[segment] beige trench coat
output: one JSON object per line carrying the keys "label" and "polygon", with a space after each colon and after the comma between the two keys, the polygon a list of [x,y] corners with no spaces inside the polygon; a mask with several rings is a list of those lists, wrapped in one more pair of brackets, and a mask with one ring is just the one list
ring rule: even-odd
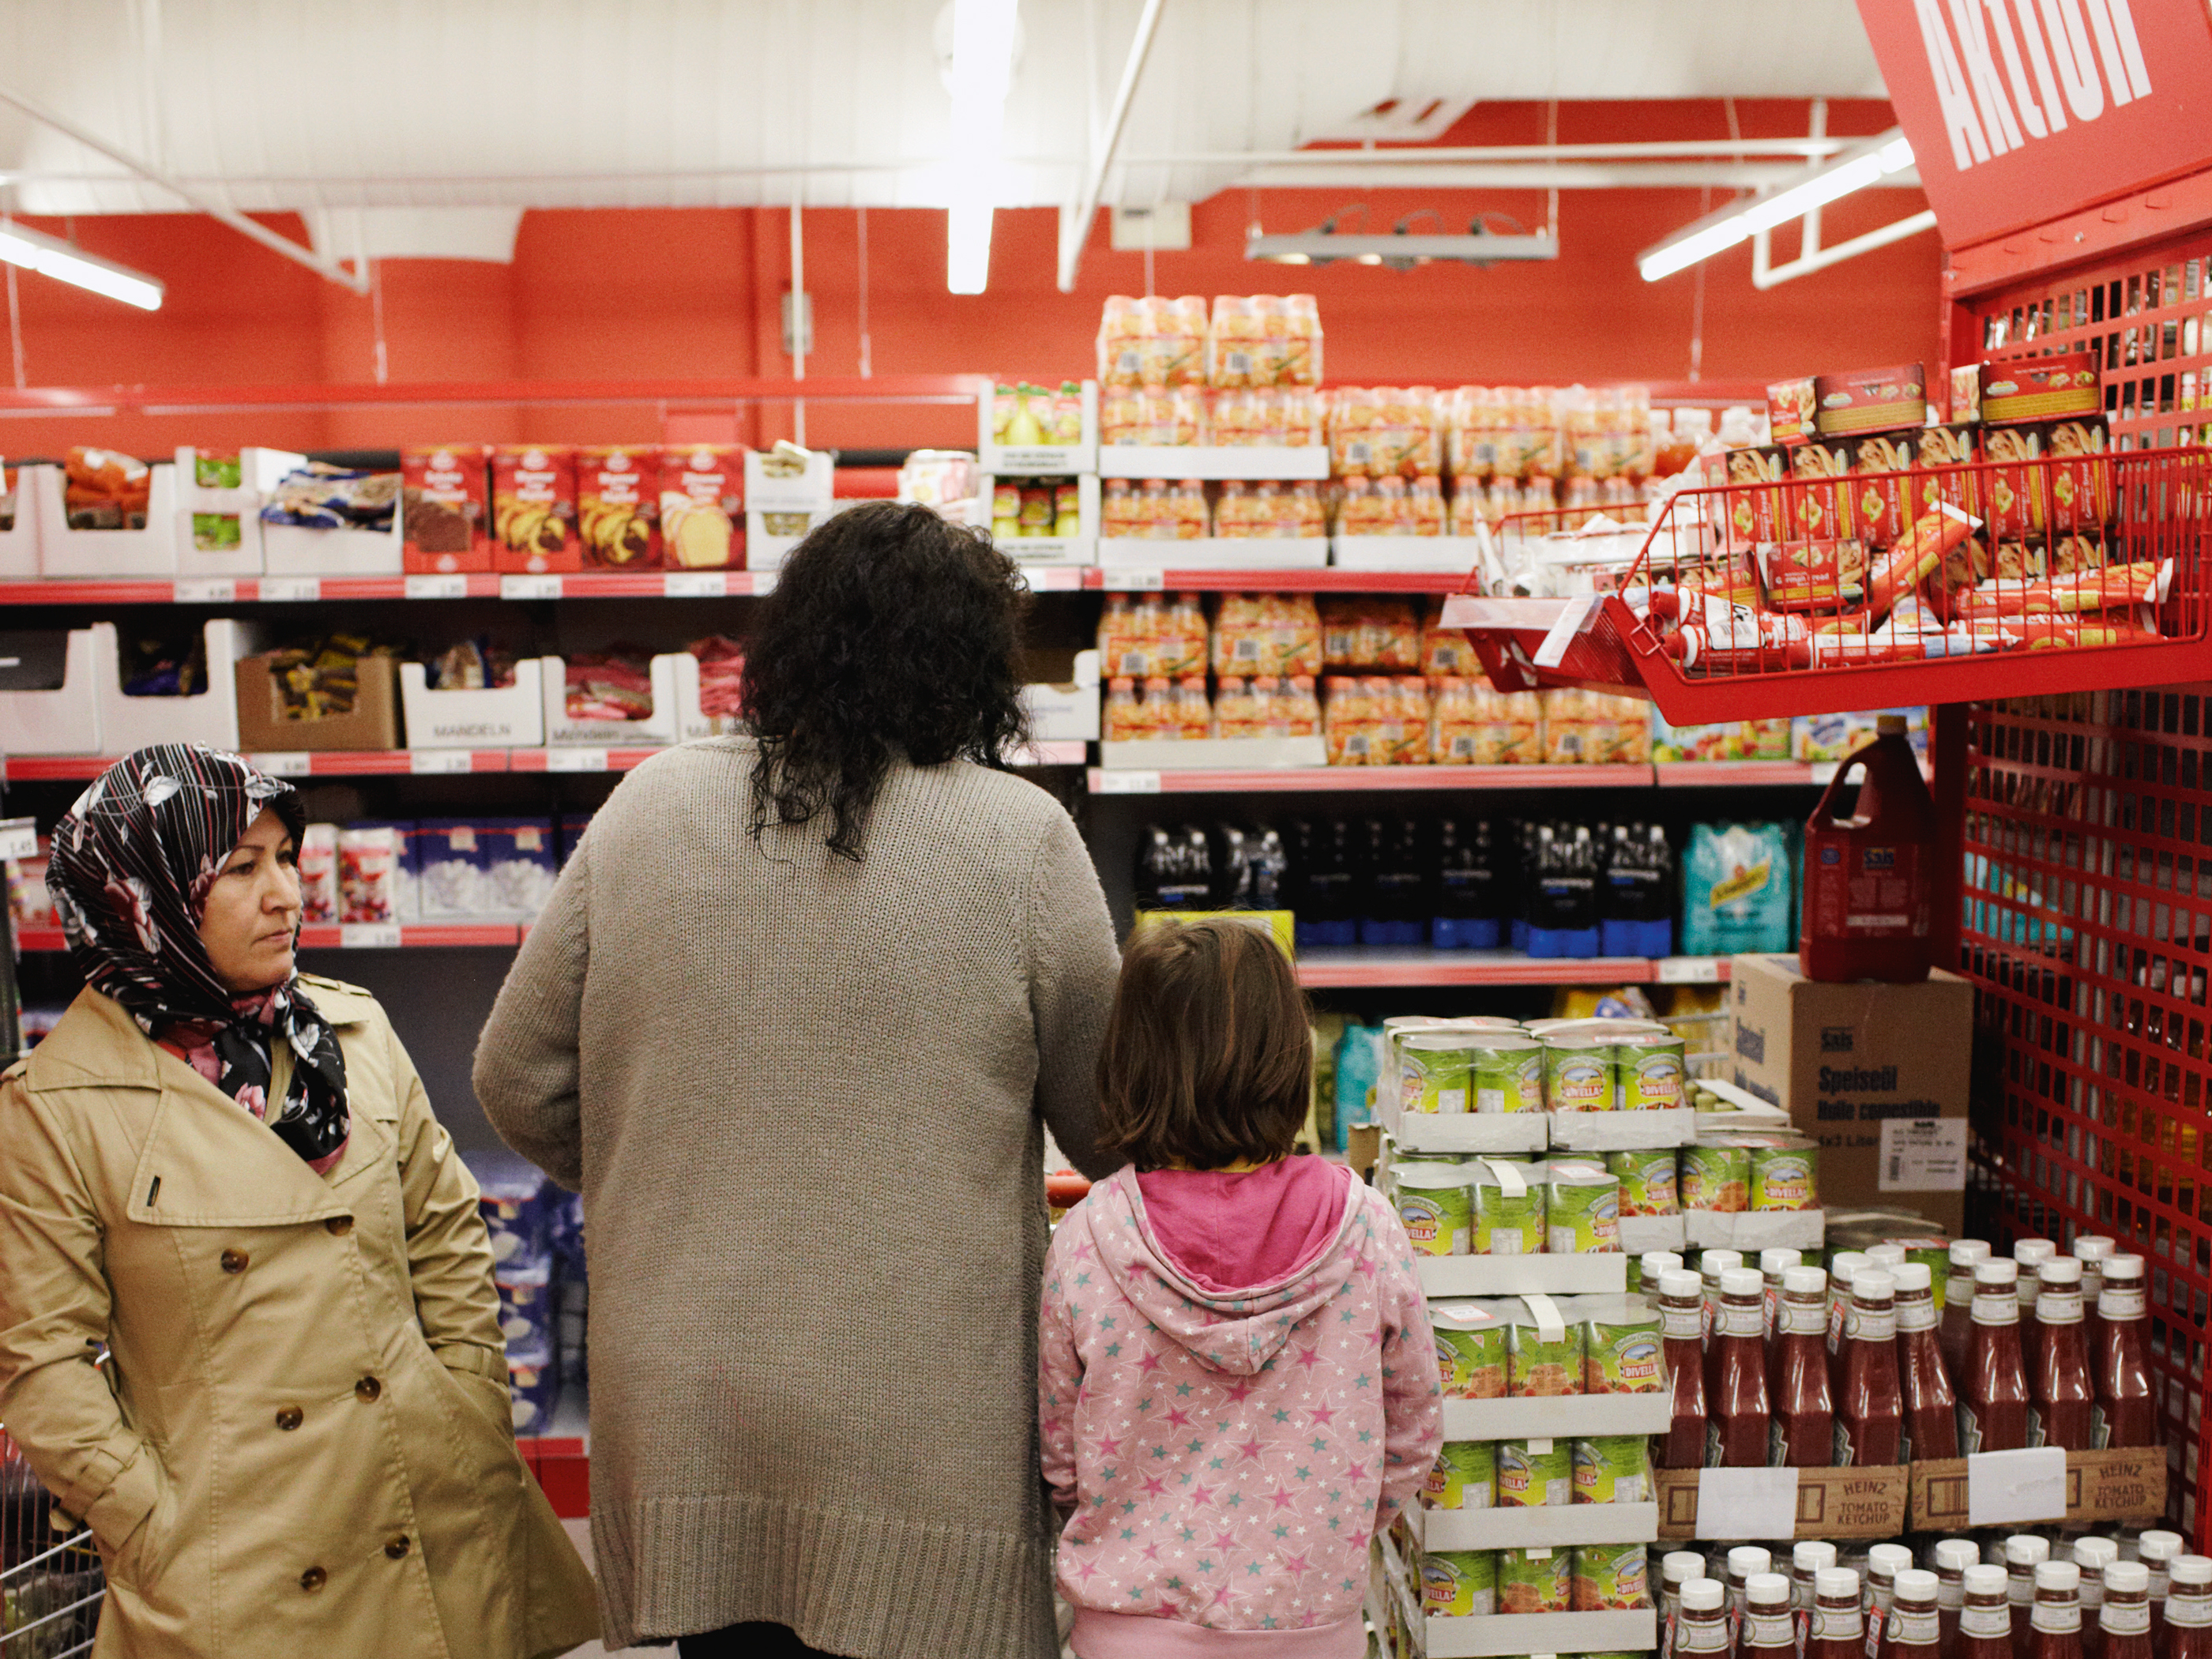
{"label": "beige trench coat", "polygon": [[[489,1246],[470,1176],[380,1006],[357,988],[308,977],[309,992],[337,1030],[346,1064],[352,1138],[339,1163],[319,1176],[266,1127],[143,1035],[117,1003],[88,989],[28,1060],[0,1077],[0,1419],[58,1503],[93,1528],[110,1582],[94,1659],[526,1659],[567,1651],[598,1630],[591,1577],[514,1449]],[[106,1374],[88,1363],[103,1340],[113,1355]]]}

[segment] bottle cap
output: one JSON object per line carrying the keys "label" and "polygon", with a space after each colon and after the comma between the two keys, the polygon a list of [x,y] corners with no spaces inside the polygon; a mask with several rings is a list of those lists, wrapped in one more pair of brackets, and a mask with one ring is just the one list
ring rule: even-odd
{"label": "bottle cap", "polygon": [[2012,1260],[1993,1257],[1977,1263],[1974,1269],[1974,1277],[1978,1290],[1984,1286],[2010,1289],[2016,1287],[2019,1270],[2019,1264]]}
{"label": "bottle cap", "polygon": [[2118,1559],[2119,1548],[2116,1541],[2112,1539],[2091,1535],[2075,1540],[2071,1548],[2072,1559],[2086,1570],[2101,1572]]}
{"label": "bottle cap", "polygon": [[2117,1246],[2114,1238],[2098,1235],[2080,1235],[2073,1242],[2071,1254],[2084,1263],[2098,1262],[2109,1260],[2115,1252]]}
{"label": "bottle cap", "polygon": [[1990,1257],[1990,1246],[1985,1242],[1973,1239],[1964,1239],[1953,1242],[1948,1248],[1948,1259],[1955,1266],[1968,1267]]}
{"label": "bottle cap", "polygon": [[1932,1273],[1929,1267],[1923,1263],[1908,1261],[1899,1264],[1890,1271],[1898,1291],[1932,1291]]}
{"label": "bottle cap", "polygon": [[1717,1611],[1723,1604],[1726,1595],[1725,1588],[1720,1582],[1708,1577],[1699,1577],[1685,1582],[1680,1593],[1680,1605],[1685,1611],[1703,1612]]}
{"label": "bottle cap", "polygon": [[1987,1597],[2006,1595],[2008,1588],[2007,1574],[2004,1568],[1996,1565],[1969,1565],[1963,1571],[1963,1587],[1966,1594]]}
{"label": "bottle cap", "polygon": [[1668,1271],[1680,1271],[1684,1266],[1682,1256],[1676,1252],[1655,1250],[1643,1253],[1639,1261],[1641,1273],[1645,1280],[1656,1285],[1661,1274]]}
{"label": "bottle cap", "polygon": [[1785,1295],[1808,1296],[1823,1293],[1826,1288],[1827,1275],[1824,1270],[1816,1267],[1793,1267],[1785,1270],[1783,1275],[1783,1288]]}
{"label": "bottle cap", "polygon": [[[2039,1591],[2049,1590],[2078,1594],[2081,1570],[2077,1564],[2069,1561],[2044,1560],[2037,1564],[2034,1571],[2035,1586]],[[2212,1560],[2207,1560],[2208,1577],[2212,1579]]]}
{"label": "bottle cap", "polygon": [[1869,1575],[1894,1580],[1899,1572],[1911,1568],[1913,1559],[1912,1552],[1902,1546],[1885,1543],[1873,1546],[1869,1552],[1868,1564]]}
{"label": "bottle cap", "polygon": [[1787,1603],[1791,1598],[1790,1581],[1779,1572],[1762,1571],[1750,1576],[1745,1580],[1747,1604],[1756,1607]]}
{"label": "bottle cap", "polygon": [[2179,1534],[2165,1529],[2147,1529],[2139,1534],[2137,1542],[2138,1558],[2146,1562],[2169,1562],[2184,1552],[2185,1541]]}
{"label": "bottle cap", "polygon": [[1793,1567],[1799,1571],[1812,1572],[1832,1566],[1836,1559],[1837,1551],[1834,1544],[1820,1540],[1808,1540],[1795,1544],[1792,1554]]}
{"label": "bottle cap", "polygon": [[1869,1260],[1887,1268],[1893,1267],[1906,1260],[1907,1254],[1904,1247],[1893,1243],[1885,1243],[1871,1246],[1865,1253]]}
{"label": "bottle cap", "polygon": [[2185,1584],[2197,1590],[2212,1586],[2212,1557],[2184,1553],[2174,1556],[2168,1565],[2170,1586],[2178,1588]]}
{"label": "bottle cap", "polygon": [[1875,719],[1876,737],[1903,737],[1908,730],[1907,717],[1897,714],[1878,714]]}
{"label": "bottle cap", "polygon": [[1662,1559],[1662,1578],[1666,1583],[1677,1586],[1705,1575],[1706,1566],[1705,1558],[1698,1553],[1684,1551],[1675,1551],[1666,1553]]}
{"label": "bottle cap", "polygon": [[2139,1561],[2113,1560],[2104,1569],[2104,1582],[2108,1592],[2142,1593],[2148,1591],[2149,1569]]}
{"label": "bottle cap", "polygon": [[1894,1581],[1894,1593],[1898,1601],[1933,1602],[1937,1597],[1939,1587],[1936,1573],[1923,1570],[1908,1567],[1897,1572]]}
{"label": "bottle cap", "polygon": [[1723,1296],[1741,1297],[1762,1296],[1764,1289],[1764,1279],[1756,1269],[1731,1267],[1723,1269],[1720,1274],[1719,1285]]}
{"label": "bottle cap", "polygon": [[1741,1252],[1731,1249],[1716,1248],[1704,1250],[1700,1253],[1698,1270],[1705,1277],[1717,1279],[1720,1273],[1729,1268],[1741,1267],[1743,1258]]}
{"label": "bottle cap", "polygon": [[1859,1594],[1859,1575],[1855,1570],[1824,1565],[1818,1570],[1815,1577],[1815,1595],[1821,1600],[1849,1598],[1856,1601]]}
{"label": "bottle cap", "polygon": [[1727,1557],[1727,1568],[1731,1577],[1747,1581],[1751,1576],[1766,1572],[1771,1564],[1771,1553],[1763,1547],[1753,1546],[1738,1546],[1729,1550]]}
{"label": "bottle cap", "polygon": [[1878,1301],[1888,1299],[1893,1296],[1895,1282],[1889,1273],[1871,1265],[1860,1269],[1851,1279],[1851,1291],[1855,1300]]}
{"label": "bottle cap", "polygon": [[1828,1270],[1833,1283],[1838,1286],[1847,1286],[1856,1270],[1868,1263],[1868,1259],[1863,1253],[1856,1251],[1838,1251],[1832,1257]]}
{"label": "bottle cap", "polygon": [[2104,1277],[2108,1280],[2113,1279],[2142,1279],[2144,1273],[2144,1259],[2139,1255],[2122,1253],[2111,1255],[2104,1262]]}
{"label": "bottle cap", "polygon": [[2069,1256],[2056,1255],[2043,1263],[2039,1271],[2040,1285],[2047,1286],[2056,1284],[2078,1285],[2081,1279],[2082,1268],[2080,1260]]}
{"label": "bottle cap", "polygon": [[2014,1261],[2023,1265],[2039,1263],[2049,1260],[2057,1254],[2056,1243],[2051,1240],[2040,1238],[2030,1238],[2016,1241],[2012,1251]]}
{"label": "bottle cap", "polygon": [[2007,1538],[2002,1545],[2005,1559],[2008,1565],[2027,1565],[2043,1563],[2050,1559],[2050,1545],[2046,1540],[2032,1534],[2014,1534]]}
{"label": "bottle cap", "polygon": [[1939,1541],[1935,1545],[1934,1557],[1938,1567],[1944,1570],[1962,1572],[1980,1564],[1979,1547],[1970,1540],[1947,1539]]}
{"label": "bottle cap", "polygon": [[1685,1270],[1668,1270],[1660,1274],[1658,1283],[1658,1293],[1664,1297],[1681,1299],[1702,1296],[1702,1283],[1696,1273]]}
{"label": "bottle cap", "polygon": [[1759,1266],[1763,1275],[1780,1274],[1802,1264],[1802,1252],[1797,1249],[1774,1246],[1759,1251]]}

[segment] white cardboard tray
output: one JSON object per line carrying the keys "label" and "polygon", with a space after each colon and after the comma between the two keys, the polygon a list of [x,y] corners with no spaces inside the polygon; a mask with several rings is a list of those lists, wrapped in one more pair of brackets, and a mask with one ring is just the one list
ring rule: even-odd
{"label": "white cardboard tray", "polygon": [[1445,1399],[1443,1402],[1443,1435],[1447,1441],[1580,1437],[1667,1432],[1672,1420],[1672,1397],[1668,1392],[1477,1400]]}
{"label": "white cardboard tray", "polygon": [[1564,1255],[1416,1256],[1415,1264],[1425,1293],[1431,1297],[1504,1297],[1540,1293],[1553,1295],[1626,1293],[1627,1255],[1623,1252]]}
{"label": "white cardboard tray", "polygon": [[1656,1501],[1634,1504],[1582,1503],[1540,1507],[1497,1507],[1460,1510],[1432,1510],[1417,1505],[1405,1511],[1410,1529],[1425,1549],[1469,1550],[1643,1543],[1656,1540],[1660,1508]]}
{"label": "white cardboard tray", "polygon": [[1723,1212],[1692,1210],[1684,1212],[1686,1243],[1692,1249],[1733,1248],[1748,1254],[1767,1248],[1818,1249],[1825,1238],[1825,1212],[1821,1211]]}
{"label": "white cardboard tray", "polygon": [[1688,1145],[1694,1139],[1696,1113],[1686,1108],[1674,1110],[1549,1113],[1550,1145],[1554,1150],[1577,1152],[1659,1149]]}

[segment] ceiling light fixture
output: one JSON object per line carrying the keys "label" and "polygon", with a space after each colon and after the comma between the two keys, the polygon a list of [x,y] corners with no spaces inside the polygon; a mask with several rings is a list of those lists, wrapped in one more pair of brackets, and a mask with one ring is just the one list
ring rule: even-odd
{"label": "ceiling light fixture", "polygon": [[1881,184],[1913,167],[1911,143],[1895,128],[1847,150],[1809,173],[1801,182],[1768,194],[1743,199],[1716,211],[1640,253],[1637,263],[1644,281],[1656,282],[1686,269],[1776,227],[1858,191]]}
{"label": "ceiling light fixture", "polygon": [[1018,0],[952,0],[951,154],[951,199],[948,212],[947,289],[955,295],[981,295],[988,283],[994,212],[1003,146],[1005,116],[1018,39]]}
{"label": "ceiling light fixture", "polygon": [[1477,214],[1466,234],[1414,234],[1407,228],[1414,217],[1442,217],[1425,209],[1407,216],[1386,234],[1349,234],[1338,229],[1340,220],[1355,211],[1364,216],[1365,204],[1356,204],[1339,210],[1310,231],[1269,235],[1255,228],[1247,234],[1246,256],[1249,260],[1320,265],[1342,261],[1404,270],[1437,261],[1457,261],[1481,268],[1503,260],[1555,260],[1559,247],[1555,235],[1547,233],[1522,234],[1519,222],[1507,218],[1516,234],[1496,234],[1487,228],[1486,214]]}
{"label": "ceiling light fixture", "polygon": [[0,261],[47,276],[149,312],[158,310],[163,302],[166,285],[159,279],[88,253],[64,241],[9,222],[0,223]]}

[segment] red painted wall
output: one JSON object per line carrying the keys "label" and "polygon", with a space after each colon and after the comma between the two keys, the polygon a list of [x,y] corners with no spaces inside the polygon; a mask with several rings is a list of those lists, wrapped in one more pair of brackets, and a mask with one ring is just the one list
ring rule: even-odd
{"label": "red painted wall", "polygon": [[[1320,298],[1328,379],[1341,383],[1527,383],[1688,380],[1700,331],[1704,380],[1742,384],[1796,373],[1935,357],[1941,249],[1929,234],[1762,295],[1752,287],[1747,246],[1692,274],[1644,284],[1633,255],[1713,205],[1698,191],[1566,191],[1560,196],[1560,258],[1481,270],[1443,264],[1403,273],[1348,265],[1316,269],[1254,265],[1241,256],[1246,228],[1302,229],[1358,198],[1381,229],[1419,207],[1437,208],[1455,230],[1480,207],[1540,224],[1547,205],[1540,191],[1231,191],[1194,209],[1192,250],[1154,257],[1153,287],[1166,294],[1310,290]],[[788,215],[782,210],[544,211],[526,214],[511,266],[456,261],[386,261],[380,301],[388,376],[393,380],[788,374],[780,341],[780,296],[788,282]],[[18,277],[24,368],[30,385],[369,381],[375,374],[374,306],[203,218],[154,216],[78,220],[74,229],[88,248],[164,277],[168,303],[149,316],[26,272]],[[1146,291],[1144,256],[1109,252],[1102,213],[1073,295],[1054,288],[1055,212],[1036,209],[999,215],[989,294],[971,298],[944,292],[944,215],[877,210],[866,215],[868,326],[877,374],[980,371],[1042,379],[1088,374],[1100,303],[1108,294]],[[156,453],[180,441],[311,447],[450,438],[640,441],[657,435],[652,411],[508,408],[0,420],[0,453],[12,458],[95,441]],[[805,214],[806,281],[816,304],[815,374],[854,374],[860,368],[860,215],[825,209]],[[1718,103],[1563,106],[1560,140],[1711,137],[1728,129]],[[890,445],[972,442],[972,419],[945,409],[830,410],[809,410],[812,441]],[[1474,111],[1447,143],[1531,143],[1545,137],[1542,106],[1495,104]],[[1829,210],[1831,243],[1919,209],[1917,192],[1878,190]],[[1741,131],[1755,136],[1803,133],[1802,102],[1740,104]],[[1861,135],[1890,125],[1886,104],[1833,106],[1831,131]],[[762,438],[787,429],[778,410],[752,428]],[[1796,252],[1785,231],[1775,257]],[[297,220],[270,222],[302,237]]]}

